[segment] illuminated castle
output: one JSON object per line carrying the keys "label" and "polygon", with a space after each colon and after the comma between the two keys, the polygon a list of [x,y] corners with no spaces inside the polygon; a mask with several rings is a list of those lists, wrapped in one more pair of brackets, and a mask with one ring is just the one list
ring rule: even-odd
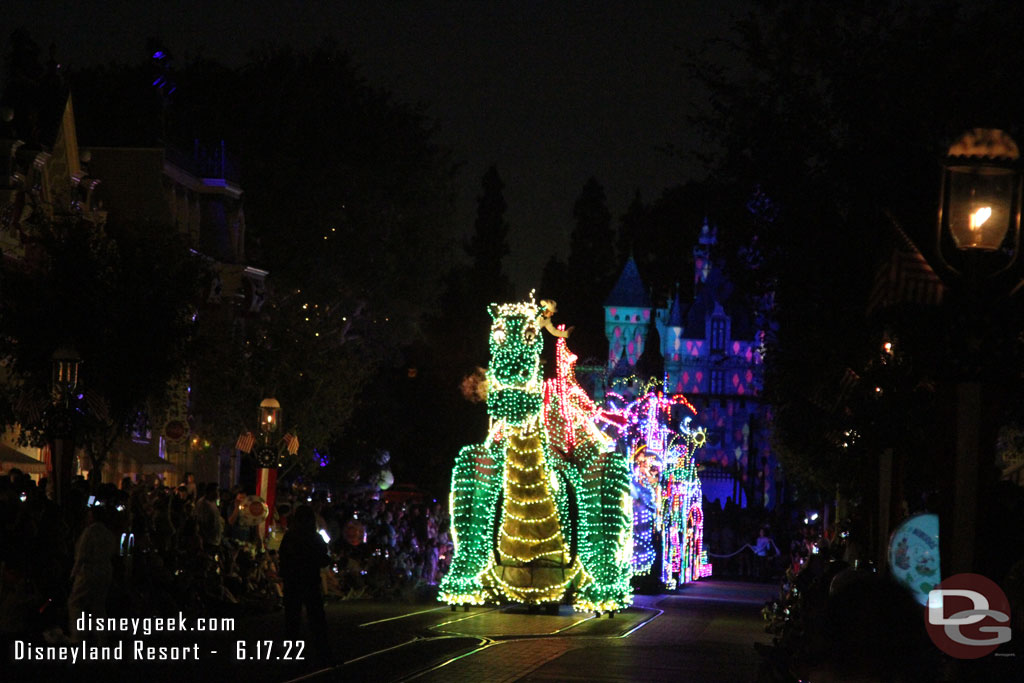
{"label": "illuminated castle", "polygon": [[694,300],[684,303],[677,291],[664,308],[655,307],[644,285],[634,260],[630,257],[605,304],[605,324],[609,347],[606,371],[608,383],[633,374],[641,381],[661,376],[666,394],[684,394],[698,412],[693,422],[707,431],[707,443],[698,456],[704,492],[709,501],[725,503],[729,498],[742,505],[761,503],[770,508],[775,505],[778,468],[770,447],[770,409],[761,399],[763,383],[763,330],[759,329],[757,318],[711,255],[717,239],[717,230],[705,221],[694,251]]}

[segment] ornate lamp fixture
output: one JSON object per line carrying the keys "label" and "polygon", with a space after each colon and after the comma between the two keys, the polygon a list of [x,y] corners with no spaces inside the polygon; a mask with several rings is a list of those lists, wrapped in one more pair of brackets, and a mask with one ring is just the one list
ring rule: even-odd
{"label": "ornate lamp fixture", "polygon": [[273,398],[266,398],[261,401],[259,408],[260,412],[260,429],[262,433],[269,434],[276,432],[279,426],[281,406],[279,402]]}
{"label": "ornate lamp fixture", "polygon": [[79,369],[81,362],[80,356],[73,348],[63,347],[52,354],[52,372],[51,387],[55,402],[64,402],[69,394],[76,388],[78,381]]}
{"label": "ornate lamp fixture", "polygon": [[966,133],[951,146],[944,161],[937,233],[938,256],[945,268],[957,276],[967,274],[970,278],[992,277],[1009,269],[1017,261],[1020,243],[1021,178],[1019,149],[1013,139],[1001,130],[976,128]]}

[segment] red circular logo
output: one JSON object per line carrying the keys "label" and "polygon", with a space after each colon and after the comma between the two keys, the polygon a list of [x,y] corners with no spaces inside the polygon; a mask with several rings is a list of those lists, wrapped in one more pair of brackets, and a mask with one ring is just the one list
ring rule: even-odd
{"label": "red circular logo", "polygon": [[1011,634],[1009,601],[1000,587],[990,579],[977,574],[964,573],[948,577],[929,593],[925,612],[926,628],[930,637],[937,647],[950,656],[962,659],[976,659],[992,653],[1002,644],[1009,641]]}

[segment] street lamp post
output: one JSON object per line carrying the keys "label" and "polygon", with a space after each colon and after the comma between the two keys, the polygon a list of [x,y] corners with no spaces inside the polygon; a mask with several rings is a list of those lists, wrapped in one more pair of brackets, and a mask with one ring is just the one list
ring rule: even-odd
{"label": "street lamp post", "polygon": [[70,397],[77,386],[81,359],[75,350],[70,348],[60,348],[52,356],[52,373],[51,380],[52,402],[50,413],[48,436],[50,441],[53,485],[53,501],[61,506],[66,498],[71,481],[71,473],[74,466],[74,438],[73,411],[70,406]]}
{"label": "street lamp post", "polygon": [[258,466],[257,475],[256,494],[262,497],[271,512],[260,529],[261,536],[265,535],[267,529],[272,522],[276,491],[277,468],[280,461],[279,447],[273,441],[273,435],[278,431],[280,423],[281,405],[275,398],[265,398],[259,405],[259,423],[263,443],[254,449],[254,455]]}
{"label": "street lamp post", "polygon": [[950,567],[952,574],[974,570],[980,491],[994,463],[994,432],[988,428],[994,417],[984,412],[994,383],[984,380],[982,368],[998,363],[998,353],[992,352],[1005,342],[991,329],[993,317],[987,318],[982,312],[1020,289],[1020,278],[1011,271],[1017,260],[1020,244],[1021,177],[1018,146],[1008,134],[994,129],[975,129],[966,133],[951,146],[944,162],[936,242],[939,263],[956,286],[965,314],[962,333],[965,337],[956,390],[956,430],[954,470],[954,494]]}

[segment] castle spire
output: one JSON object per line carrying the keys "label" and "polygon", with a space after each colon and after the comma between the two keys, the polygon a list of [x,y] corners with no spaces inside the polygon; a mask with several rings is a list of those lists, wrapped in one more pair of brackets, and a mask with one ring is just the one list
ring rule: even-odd
{"label": "castle spire", "polygon": [[652,308],[651,300],[640,277],[634,257],[630,256],[625,265],[614,288],[605,301],[605,306],[613,306],[643,308]]}

